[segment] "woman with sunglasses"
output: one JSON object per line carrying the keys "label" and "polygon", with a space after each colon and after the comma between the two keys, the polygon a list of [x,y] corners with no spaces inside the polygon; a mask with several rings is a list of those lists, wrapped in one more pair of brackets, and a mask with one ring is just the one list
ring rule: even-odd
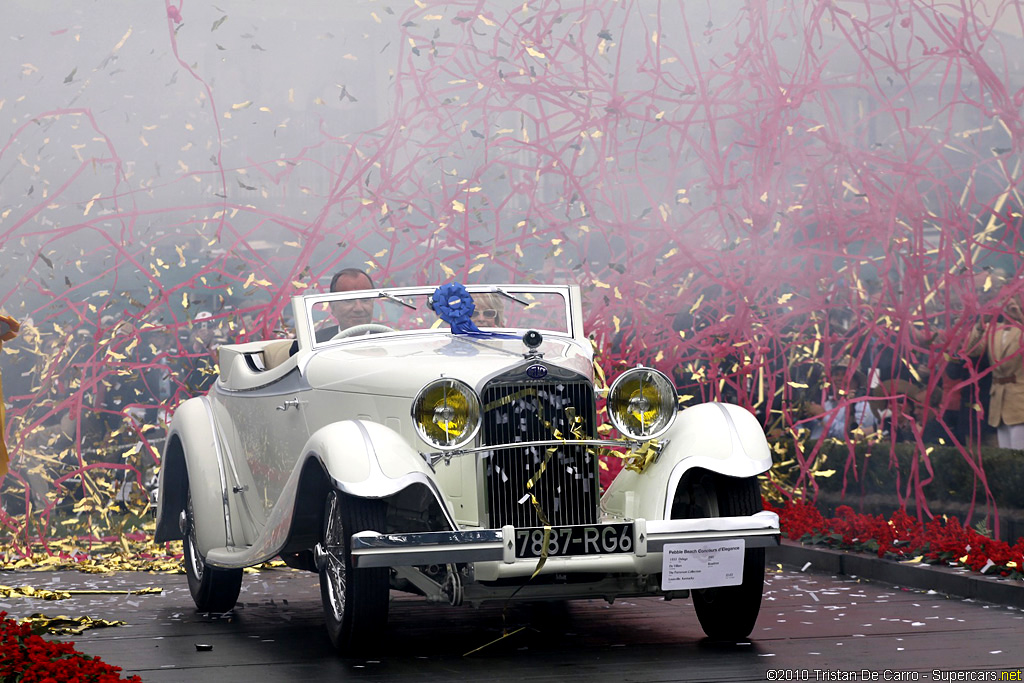
{"label": "woman with sunglasses", "polygon": [[472,316],[472,321],[478,328],[491,327],[505,327],[503,312],[503,301],[501,296],[493,293],[482,293],[474,295],[473,299],[475,307]]}

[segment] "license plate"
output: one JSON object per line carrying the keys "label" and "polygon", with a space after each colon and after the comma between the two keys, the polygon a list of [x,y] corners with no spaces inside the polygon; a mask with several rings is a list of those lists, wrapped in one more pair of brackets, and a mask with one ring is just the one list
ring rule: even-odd
{"label": "license plate", "polygon": [[627,553],[633,551],[633,542],[634,532],[632,523],[619,524],[559,526],[549,528],[550,532],[545,539],[545,529],[541,527],[516,529],[516,558],[540,558],[547,547],[546,557],[552,557]]}

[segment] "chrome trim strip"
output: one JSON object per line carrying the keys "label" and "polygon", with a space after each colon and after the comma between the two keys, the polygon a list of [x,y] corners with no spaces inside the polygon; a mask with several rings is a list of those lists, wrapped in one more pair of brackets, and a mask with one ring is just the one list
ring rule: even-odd
{"label": "chrome trim strip", "polygon": [[660,539],[648,538],[648,552],[663,552],[665,544],[725,540],[744,539],[746,548],[773,547],[780,545],[779,536],[770,532],[753,532],[741,535],[731,532],[709,533],[700,534],[693,533],[679,536],[667,537]]}
{"label": "chrome trim strip", "polygon": [[227,482],[224,467],[224,458],[220,444],[219,433],[208,395],[203,395],[201,399],[209,420],[214,442],[215,454],[221,487],[226,539],[227,546],[234,546],[234,541],[231,520]]}
{"label": "chrome trim strip", "polygon": [[[303,374],[299,372],[298,363],[296,367],[292,368],[281,376],[261,385],[243,389],[228,388],[224,383],[217,383],[218,391],[228,395],[251,395],[255,393],[264,394],[270,396],[274,396],[303,391],[310,389],[308,383],[301,382]],[[297,372],[299,376],[298,388],[291,388],[276,390],[269,390],[267,389],[288,380]]]}
{"label": "chrome trim strip", "polygon": [[363,550],[386,549],[404,547],[408,545],[410,537],[414,537],[417,546],[435,546],[494,543],[500,546],[503,542],[503,529],[478,529],[473,530],[426,532],[411,534],[383,534],[367,531],[357,533],[352,536],[352,548],[354,553]]}
{"label": "chrome trim strip", "polygon": [[[608,440],[594,439],[550,439],[545,440],[516,442],[456,449],[451,451],[438,451],[421,454],[432,466],[444,459],[452,457],[498,450],[569,445],[577,445],[601,447],[634,448],[640,446],[642,442],[623,439]],[[658,444],[662,448],[670,442],[663,441]]]}
{"label": "chrome trim strip", "polygon": [[[248,497],[243,490],[238,492],[247,513],[253,529],[256,530],[265,522],[265,515],[258,516],[254,513]],[[229,442],[225,441],[223,448],[226,454],[225,460],[230,468],[234,481],[234,485],[242,485]],[[219,422],[215,413],[211,410],[210,415],[215,425],[219,426]],[[229,546],[234,544],[229,542]]]}
{"label": "chrome trim strip", "polygon": [[[380,567],[437,564],[455,562],[474,562],[501,561],[505,550],[503,546],[506,532],[502,529],[485,529],[479,530],[380,535],[368,532],[352,535],[352,553],[358,567]],[[643,554],[621,553],[610,555],[561,556],[557,559],[643,557],[654,552],[662,552],[665,544],[734,539],[744,539],[747,548],[770,547],[779,545],[778,517],[772,513],[758,513],[748,517],[727,517],[684,520],[646,520],[646,550]],[[529,562],[535,564],[535,558],[518,558],[515,563]]]}
{"label": "chrome trim strip", "polygon": [[386,566],[413,566],[433,563],[441,557],[445,563],[458,562],[497,561],[502,559],[504,543],[502,530],[471,530],[468,531],[413,533],[415,545],[410,545],[407,540],[411,536],[399,534],[385,535],[362,532],[352,536],[352,554],[357,567]]}

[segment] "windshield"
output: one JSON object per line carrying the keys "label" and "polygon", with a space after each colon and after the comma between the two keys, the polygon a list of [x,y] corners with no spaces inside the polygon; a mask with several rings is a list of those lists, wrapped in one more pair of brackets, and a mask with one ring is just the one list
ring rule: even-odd
{"label": "windshield", "polygon": [[[365,290],[306,296],[304,300],[306,313],[317,345],[373,334],[404,332],[451,331],[451,326],[428,305],[436,288],[432,287]],[[472,324],[483,332],[535,330],[545,333],[568,335],[570,331],[569,299],[564,288],[469,286],[467,291],[473,307]]]}

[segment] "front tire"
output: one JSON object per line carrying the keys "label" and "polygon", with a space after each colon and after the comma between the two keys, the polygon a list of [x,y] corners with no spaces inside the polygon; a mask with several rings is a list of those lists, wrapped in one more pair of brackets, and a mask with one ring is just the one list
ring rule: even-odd
{"label": "front tire", "polygon": [[198,610],[204,612],[224,613],[233,609],[239,596],[243,573],[243,569],[222,569],[209,566],[197,549],[194,517],[191,493],[189,491],[186,506],[186,531],[183,543],[185,570],[191,595]]}
{"label": "front tire", "polygon": [[375,642],[386,626],[389,604],[390,572],[388,568],[355,568],[351,552],[351,535],[366,530],[384,531],[387,511],[383,502],[342,496],[336,491],[331,491],[326,501],[321,545],[318,554],[321,593],[327,630],[332,643],[341,656],[351,656]]}
{"label": "front tire", "polygon": [[[744,555],[743,577],[740,585],[692,590],[692,598],[698,619],[706,635],[713,640],[734,641],[746,639],[753,630],[760,608],[764,584],[765,564],[765,548],[747,548]],[[757,477],[740,479],[710,472],[697,472],[681,485],[673,505],[673,518],[685,518],[751,515],[764,509]]]}

